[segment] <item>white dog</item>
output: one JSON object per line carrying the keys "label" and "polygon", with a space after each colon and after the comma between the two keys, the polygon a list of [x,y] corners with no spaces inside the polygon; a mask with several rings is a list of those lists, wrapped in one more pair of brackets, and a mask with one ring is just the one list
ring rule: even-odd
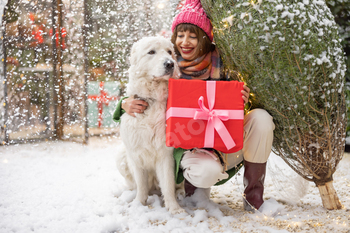
{"label": "white dog", "polygon": [[120,131],[122,140],[125,145],[125,151],[119,151],[117,165],[120,172],[125,178],[127,183],[131,189],[137,189],[136,199],[145,205],[150,192],[161,189],[164,198],[165,206],[173,215],[184,211],[177,202],[175,196],[174,162],[173,155],[173,148],[167,147],[165,143],[165,119],[166,105],[168,93],[168,82],[169,78],[178,78],[179,74],[179,70],[175,60],[175,56],[172,43],[167,39],[160,37],[146,37],[135,43],[132,48],[130,60],[131,66],[129,70],[129,82],[127,88],[127,96],[135,96],[148,102],[149,105],[143,114],[138,114],[134,117],[124,113],[121,118]]}

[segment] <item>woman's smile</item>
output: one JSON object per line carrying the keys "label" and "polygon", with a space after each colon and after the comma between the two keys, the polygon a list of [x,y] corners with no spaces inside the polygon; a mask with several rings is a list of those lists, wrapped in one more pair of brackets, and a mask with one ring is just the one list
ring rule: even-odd
{"label": "woman's smile", "polygon": [[194,49],[195,48],[187,47],[181,47],[182,52],[187,54],[192,52]]}

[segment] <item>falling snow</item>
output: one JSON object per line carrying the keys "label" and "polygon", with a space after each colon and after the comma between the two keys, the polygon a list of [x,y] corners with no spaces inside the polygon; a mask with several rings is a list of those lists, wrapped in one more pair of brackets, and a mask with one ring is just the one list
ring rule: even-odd
{"label": "falling snow", "polygon": [[[6,79],[4,76],[2,59],[5,55],[0,47],[0,141],[12,143],[34,140],[52,139],[58,126],[63,125],[63,139],[69,139],[82,140],[87,131],[86,120],[90,135],[115,133],[116,124],[111,120],[117,101],[124,92],[128,77],[127,71],[129,67],[129,56],[131,45],[136,41],[144,36],[157,35],[170,36],[170,23],[176,12],[178,0],[146,0],[142,1],[132,0],[105,0],[87,1],[87,6],[84,12],[84,0],[63,0],[62,11],[61,43],[60,45],[57,26],[59,9],[49,0],[21,0],[12,2],[6,7],[7,23],[5,29],[0,31],[1,34],[5,32],[6,64]],[[54,74],[55,61],[53,41],[56,45],[56,52],[60,46],[62,50],[62,83]],[[7,1],[0,0],[0,9],[3,13]],[[86,35],[86,46],[85,44],[84,35]],[[57,31],[57,36],[52,32]],[[87,102],[87,108],[83,105]]]}
{"label": "falling snow", "polygon": [[[61,32],[63,40],[60,45],[55,34],[57,15],[53,18],[51,0],[20,0],[6,11],[11,13],[6,27],[1,27],[0,61],[0,144],[6,144],[6,139],[12,145],[0,147],[0,232],[92,232],[146,232],[318,232],[322,231],[337,232],[349,232],[350,210],[350,155],[346,153],[334,174],[334,184],[344,208],[337,211],[329,211],[323,208],[317,188],[303,180],[278,157],[272,153],[269,160],[265,189],[265,205],[261,212],[252,213],[244,211],[242,199],[243,187],[242,176],[244,168],[232,179],[224,185],[212,188],[209,201],[203,192],[198,192],[191,198],[180,198],[179,202],[188,213],[172,216],[165,210],[161,196],[150,195],[145,207],[134,201],[135,190],[126,190],[123,177],[118,173],[115,164],[115,152],[120,144],[117,125],[111,119],[117,100],[123,93],[127,81],[128,57],[131,45],[140,38],[151,35],[171,36],[170,25],[179,0],[103,0],[89,1],[88,19],[84,23],[84,6],[82,0],[63,0],[63,23]],[[318,36],[327,36],[327,31],[322,30],[321,26],[332,27],[334,22],[325,19],[317,21],[319,12],[308,12],[310,21],[306,21],[306,15],[298,10],[290,9],[283,3],[275,6],[284,20],[303,19],[302,24],[319,23]],[[54,76],[53,43],[62,48],[62,68],[64,84],[58,85]],[[53,140],[57,114],[55,105],[63,103],[63,139],[72,141],[68,142]],[[330,58],[341,51],[326,51],[319,57],[309,54],[304,54],[303,61],[312,61],[316,64],[330,64]],[[235,17],[241,17],[246,25],[255,20],[250,12],[245,12],[238,16],[232,15],[222,20],[232,27]],[[269,42],[276,36],[282,41],[286,40],[279,31],[273,34],[267,33],[259,38]],[[90,140],[88,145],[81,144],[85,131],[85,122],[88,123]],[[4,35],[6,39],[6,77],[4,77],[4,54],[3,39]],[[7,0],[0,0],[0,23],[1,21]],[[330,76],[334,79],[337,73],[345,73],[339,64]],[[304,0],[297,5],[302,10],[310,4],[309,0]],[[56,100],[61,86],[64,90],[63,100]],[[345,87],[343,83],[331,90],[340,92]],[[278,17],[270,16],[266,21],[277,23]],[[99,109],[97,99],[104,97],[103,107]],[[270,31],[269,25],[261,24],[262,31]],[[294,50],[295,55],[305,48],[296,46]],[[261,0],[252,7],[263,13],[259,8]],[[87,98],[88,112],[84,107],[85,93]],[[236,7],[254,4],[246,1]],[[260,50],[270,50],[269,46],[261,46]],[[86,33],[87,45],[84,45],[84,28]],[[312,31],[304,30],[303,35],[308,36]],[[284,78],[275,75],[276,82]],[[85,91],[85,76],[89,81]],[[318,149],[318,143],[309,145]],[[322,6],[323,1],[314,2]],[[288,109],[299,107],[291,105]]]}

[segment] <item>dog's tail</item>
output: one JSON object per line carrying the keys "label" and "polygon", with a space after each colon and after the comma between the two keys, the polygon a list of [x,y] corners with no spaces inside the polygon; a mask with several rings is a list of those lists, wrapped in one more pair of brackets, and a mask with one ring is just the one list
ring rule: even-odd
{"label": "dog's tail", "polygon": [[136,185],[131,171],[128,165],[127,156],[127,152],[124,143],[122,143],[117,147],[116,162],[117,168],[121,175],[125,178],[125,182],[127,186],[128,189],[132,190],[136,189]]}

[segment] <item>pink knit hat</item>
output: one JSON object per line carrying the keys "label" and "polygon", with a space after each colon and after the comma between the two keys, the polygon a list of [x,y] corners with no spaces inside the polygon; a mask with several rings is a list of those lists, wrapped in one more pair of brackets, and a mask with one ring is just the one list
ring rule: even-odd
{"label": "pink knit hat", "polygon": [[176,27],[176,26],[182,23],[189,23],[197,26],[203,30],[208,36],[211,41],[213,41],[213,38],[212,25],[205,12],[201,5],[200,0],[186,0],[186,1],[180,13],[174,18],[171,29],[173,33]]}

